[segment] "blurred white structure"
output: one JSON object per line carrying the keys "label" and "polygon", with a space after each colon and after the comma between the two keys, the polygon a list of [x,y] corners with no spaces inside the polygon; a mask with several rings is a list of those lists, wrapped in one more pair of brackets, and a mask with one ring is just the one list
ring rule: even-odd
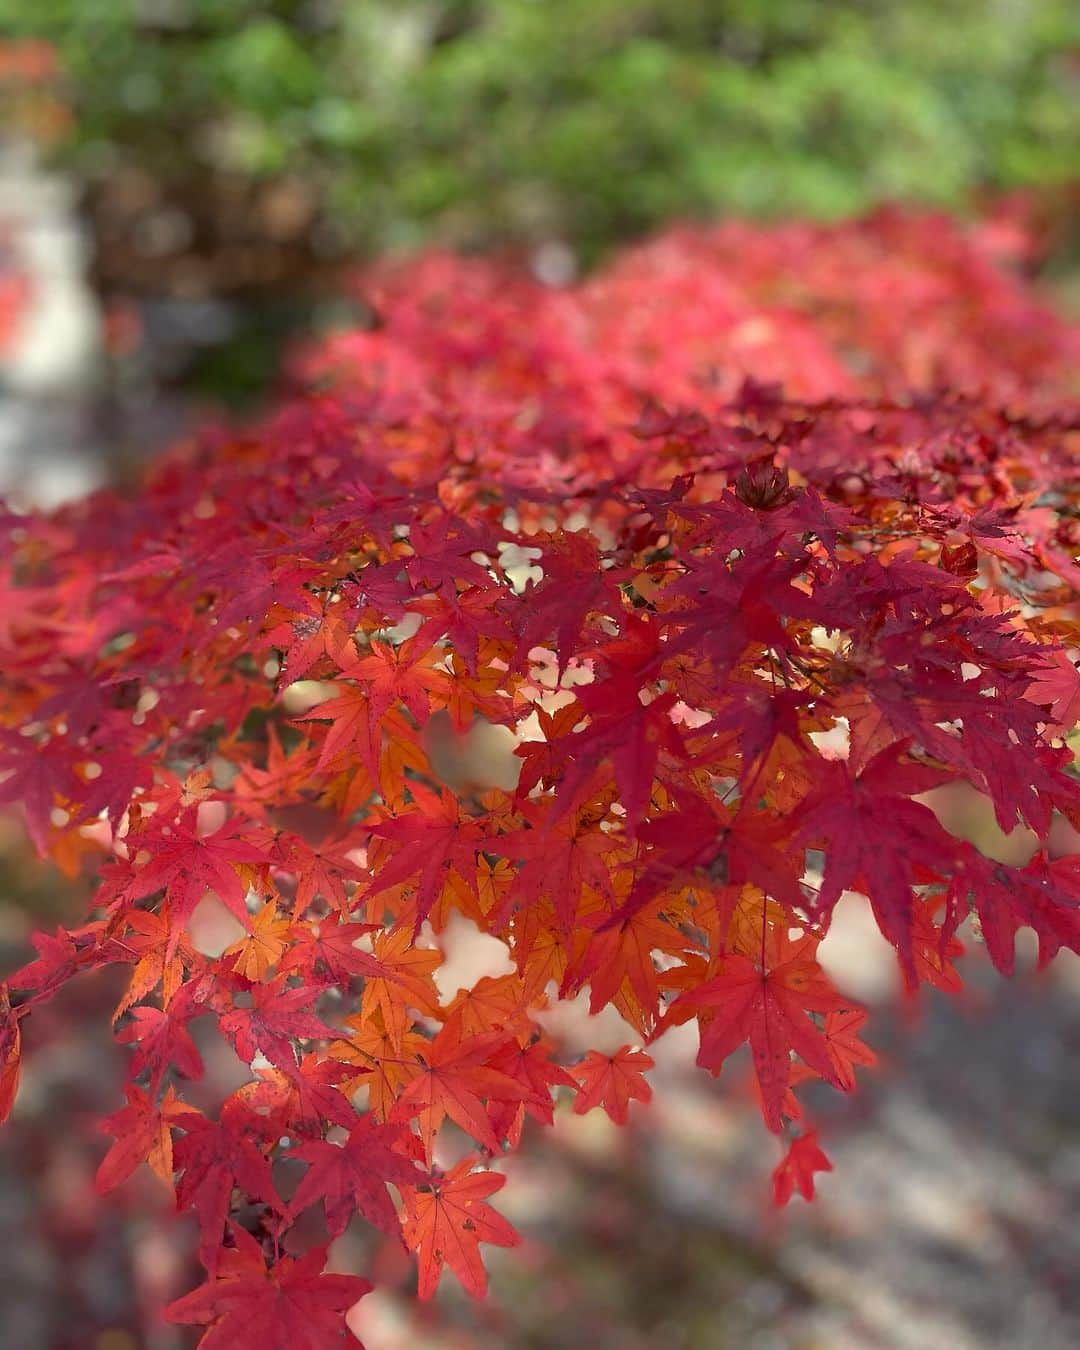
{"label": "blurred white structure", "polygon": [[102,364],[101,318],[86,279],[88,245],[77,218],[72,185],[39,169],[31,147],[17,144],[0,149],[0,229],[6,240],[9,264],[28,281],[29,299],[17,319],[10,341],[0,355],[0,493],[17,502],[49,507],[89,491],[102,480],[101,458],[90,434],[90,407]]}

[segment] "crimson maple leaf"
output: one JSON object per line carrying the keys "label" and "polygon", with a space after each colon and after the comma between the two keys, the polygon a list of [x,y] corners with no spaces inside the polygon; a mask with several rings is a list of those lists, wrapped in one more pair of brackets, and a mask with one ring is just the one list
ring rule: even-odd
{"label": "crimson maple leaf", "polygon": [[528,588],[528,605],[519,610],[522,631],[519,649],[522,658],[552,635],[561,671],[572,656],[591,614],[616,612],[619,607],[617,583],[621,578],[617,569],[599,567],[600,555],[596,542],[586,531],[548,537],[534,536],[533,541],[543,549],[540,562],[544,575],[541,582]]}
{"label": "crimson maple leaf", "polygon": [[295,924],[291,930],[292,942],[279,965],[282,973],[297,971],[310,981],[326,980],[336,985],[347,985],[354,976],[393,980],[393,973],[373,956],[357,947],[356,942],[366,934],[382,930],[379,925],[347,922],[338,911],[311,923]]}
{"label": "crimson maple leaf", "polygon": [[369,1281],[359,1277],[324,1273],[327,1257],[326,1248],[315,1248],[297,1259],[283,1256],[268,1267],[260,1245],[246,1230],[233,1226],[234,1249],[223,1250],[212,1277],[204,1285],[166,1306],[164,1317],[172,1323],[205,1325],[210,1327],[199,1342],[199,1350],[328,1350],[332,1346],[350,1344],[362,1349],[347,1327],[343,1315],[373,1288]]}
{"label": "crimson maple leaf", "polygon": [[318,759],[317,768],[320,773],[340,758],[347,758],[355,749],[373,783],[378,781],[378,745],[375,728],[370,717],[370,707],[367,692],[354,685],[346,685],[340,694],[320,703],[306,713],[298,714],[294,720],[300,724],[308,722],[329,722]]}
{"label": "crimson maple leaf", "polygon": [[263,817],[267,809],[292,795],[298,794],[316,771],[319,753],[311,747],[304,747],[286,755],[274,723],[269,722],[266,731],[265,768],[260,768],[245,758],[241,763],[239,774],[233,786],[235,799],[241,807],[255,817]]}
{"label": "crimson maple leaf", "polygon": [[764,761],[778,741],[783,737],[792,748],[801,746],[803,739],[800,716],[810,701],[810,696],[799,691],[776,689],[762,681],[740,682],[732,681],[725,691],[729,696],[717,714],[706,726],[705,732],[733,732],[738,736],[740,790],[746,797],[760,772]]}
{"label": "crimson maple leaf", "polygon": [[532,1089],[530,1095],[518,1102],[490,1102],[488,1107],[493,1129],[497,1136],[506,1138],[512,1148],[519,1144],[526,1114],[548,1125],[553,1124],[554,1114],[553,1089],[559,1086],[577,1088],[577,1080],[551,1059],[551,1048],[539,1039],[534,1039],[524,1046],[512,1039],[491,1057],[490,1065]]}
{"label": "crimson maple leaf", "polygon": [[250,1122],[241,1098],[233,1098],[226,1102],[218,1121],[213,1121],[190,1109],[176,1113],[174,1124],[187,1132],[172,1145],[175,1169],[182,1174],[177,1184],[177,1208],[194,1210],[198,1218],[200,1231],[200,1258],[209,1272],[214,1273],[234,1187],[238,1187],[251,1198],[283,1213],[285,1207],[276,1194],[269,1163],[263,1150],[250,1136]]}
{"label": "crimson maple leaf", "polygon": [[656,814],[639,828],[638,836],[651,850],[627,900],[606,918],[599,931],[623,924],[649,905],[677,878],[700,882],[703,876],[710,883],[752,884],[794,911],[806,904],[800,880],[804,867],[799,850],[777,847],[788,831],[771,813],[742,807],[731,814],[722,804],[676,787],[671,796],[678,809]]}
{"label": "crimson maple leaf", "polygon": [[898,742],[879,752],[859,774],[852,774],[846,762],[822,761],[815,788],[801,804],[795,838],[799,843],[824,845],[824,870],[814,914],[826,922],[841,894],[848,889],[863,890],[869,897],[882,931],[896,948],[906,972],[916,978],[912,941],[914,865],[921,863],[929,867],[949,865],[958,844],[945,832],[930,809],[911,798],[949,780],[951,775],[906,759],[907,742]]}
{"label": "crimson maple leaf", "polygon": [[135,1043],[137,1048],[132,1058],[131,1075],[136,1077],[149,1068],[151,1093],[155,1093],[165,1073],[171,1068],[191,1079],[201,1078],[203,1071],[202,1059],[184,1023],[185,1018],[192,1016],[192,1009],[183,1007],[189,1000],[183,999],[182,993],[170,1003],[168,1011],[149,1006],[136,1007],[131,1013],[132,1022],[120,1031],[117,1038],[121,1043]]}
{"label": "crimson maple leaf", "polygon": [[723,955],[718,976],[679,995],[669,1007],[661,1025],[684,1018],[695,1009],[701,1018],[701,1043],[696,1062],[718,1075],[724,1062],[742,1043],[749,1043],[760,1090],[763,1116],[770,1129],[779,1132],[782,1127],[782,1109],[791,1074],[791,1052],[795,1052],[817,1073],[838,1087],[845,1087],[846,1078],[830,1057],[828,1044],[808,1014],[842,1010],[847,1004],[831,987],[813,956],[817,942],[808,936],[796,941],[777,933],[766,954],[770,964],[765,969],[742,954]]}
{"label": "crimson maple leaf", "polygon": [[588,726],[565,737],[562,744],[564,762],[557,808],[560,813],[575,805],[580,791],[595,778],[598,764],[609,758],[629,826],[637,827],[645,811],[662,750],[679,759],[685,756],[685,744],[670,712],[677,700],[673,691],[661,692],[646,701],[638,696],[658,681],[666,654],[658,625],[634,618],[627,621],[626,631],[617,639],[597,649],[596,656],[611,673],[609,677],[577,688],[576,697],[590,719]]}
{"label": "crimson maple leaf", "polygon": [[324,840],[315,846],[294,834],[280,836],[276,845],[282,868],[298,877],[292,915],[298,919],[313,903],[320,896],[342,913],[347,913],[350,907],[350,899],[345,883],[362,881],[367,875],[348,854],[352,846],[348,840]]}
{"label": "crimson maple leaf", "polygon": [[432,694],[447,687],[447,674],[433,667],[438,655],[428,658],[430,648],[426,648],[415,638],[396,648],[373,639],[370,645],[371,654],[350,663],[341,673],[341,679],[355,680],[366,687],[371,725],[377,728],[385,714],[395,702],[402,701],[419,725],[423,725],[430,715]]}
{"label": "crimson maple leaf", "polygon": [[595,934],[578,961],[568,969],[560,988],[562,996],[577,990],[588,980],[590,987],[590,1012],[596,1014],[608,1003],[622,997],[620,1012],[646,1036],[655,1024],[659,999],[656,969],[652,954],[655,949],[667,953],[684,952],[689,945],[676,928],[658,915],[655,904],[620,918],[601,910],[585,916],[581,922],[582,928]]}
{"label": "crimson maple leaf", "polygon": [[1066,733],[1080,723],[1080,670],[1063,650],[1053,649],[1045,654],[1045,664],[1023,693],[1025,698],[1048,709],[1051,720],[1051,728]]}
{"label": "crimson maple leaf", "polygon": [[153,776],[150,766],[144,758],[97,745],[93,752],[93,762],[98,768],[97,774],[80,793],[79,807],[79,819],[90,822],[104,812],[114,828],[118,827],[131,802],[136,789],[148,789],[152,784]]}
{"label": "crimson maple leaf", "polygon": [[505,923],[516,906],[534,906],[543,894],[550,896],[563,931],[568,934],[573,928],[583,887],[588,885],[606,897],[612,896],[611,870],[604,858],[612,852],[612,840],[595,829],[595,823],[585,812],[553,820],[534,806],[525,813],[530,827],[501,834],[490,846],[504,856],[523,862],[500,908],[492,915],[491,922],[496,929]]}
{"label": "crimson maple leaf", "polygon": [[0,1124],[7,1119],[13,1107],[18,1087],[21,1053],[21,1037],[17,1013],[11,1007],[7,985],[0,984]]}
{"label": "crimson maple leaf", "polygon": [[84,963],[86,949],[77,945],[72,934],[59,927],[55,936],[42,932],[31,934],[31,940],[38,953],[38,958],[22,967],[10,976],[8,982],[11,988],[22,991],[33,991],[37,997],[47,998],[71,977]]}
{"label": "crimson maple leaf", "polygon": [[445,595],[454,595],[459,582],[483,585],[490,583],[490,575],[469,555],[482,551],[488,540],[465,521],[445,511],[426,521],[417,520],[410,528],[409,541],[414,553],[402,564],[413,590],[433,590]]}
{"label": "crimson maple leaf", "polygon": [[505,619],[497,610],[505,595],[503,588],[492,583],[482,586],[469,586],[453,595],[445,591],[429,596],[421,596],[410,603],[408,612],[428,616],[416,635],[417,647],[429,646],[442,637],[448,638],[454,651],[460,655],[469,674],[475,678],[477,674],[480,644],[484,638],[500,636],[505,630]]}
{"label": "crimson maple leaf", "polygon": [[838,1086],[847,1092],[855,1089],[855,1065],[871,1067],[878,1062],[876,1053],[860,1040],[859,1036],[866,1021],[867,1014],[863,1009],[846,1008],[826,1012],[823,1020],[822,1033]]}
{"label": "crimson maple leaf", "polygon": [[356,1070],[332,1060],[321,1060],[316,1053],[307,1053],[293,1068],[258,1067],[256,1080],[242,1086],[235,1095],[251,1108],[253,1125],[260,1126],[264,1138],[270,1143],[287,1134],[313,1136],[322,1133],[325,1121],[349,1130],[356,1121],[356,1113],[339,1084],[356,1075]]}
{"label": "crimson maple leaf", "polygon": [[287,616],[264,632],[265,640],[282,650],[281,668],[278,679],[279,689],[302,679],[320,662],[328,657],[342,666],[355,651],[351,646],[351,636],[343,623],[333,612],[321,613],[313,598],[309,598],[306,609],[287,611]]}
{"label": "crimson maple leaf", "polygon": [[240,1058],[250,1064],[260,1052],[273,1064],[284,1071],[295,1070],[296,1058],[294,1042],[297,1038],[332,1039],[337,1033],[309,1011],[308,1007],[321,991],[318,987],[288,987],[285,975],[279,975],[273,982],[253,985],[250,990],[252,1002],[250,1007],[233,1005],[230,1011],[223,1013],[219,1019],[221,1028],[233,1043]]}
{"label": "crimson maple leaf", "polygon": [[1069,857],[1050,860],[1040,850],[1024,868],[1013,867],[988,859],[968,845],[960,847],[960,864],[951,881],[948,896],[950,916],[944,932],[950,936],[966,914],[969,898],[977,913],[987,950],[996,967],[1005,975],[1014,970],[1016,934],[1021,927],[1029,926],[1037,933],[1039,967],[1044,967],[1062,947],[1080,952],[1080,859]]}
{"label": "crimson maple leaf", "polygon": [[0,802],[20,802],[24,808],[27,831],[41,857],[46,855],[49,828],[54,807],[80,798],[80,781],[74,772],[75,750],[63,737],[55,737],[39,744],[22,737],[5,735],[0,740],[0,757],[0,773],[6,774],[0,781]]}
{"label": "crimson maple leaf", "polygon": [[289,1205],[289,1216],[294,1217],[310,1206],[321,1201],[324,1206],[328,1231],[333,1238],[343,1232],[355,1211],[383,1232],[394,1235],[399,1229],[398,1217],[386,1185],[416,1185],[423,1172],[410,1157],[418,1143],[411,1131],[398,1124],[376,1124],[369,1114],[357,1120],[344,1144],[339,1146],[322,1140],[303,1143],[292,1151],[292,1156],[302,1158],[309,1166]]}
{"label": "crimson maple leaf", "polygon": [[163,828],[151,841],[145,837],[139,842],[151,850],[151,860],[135,872],[126,889],[127,900],[136,900],[165,888],[172,928],[165,960],[172,959],[189,918],[207,890],[213,890],[245,928],[251,927],[245,901],[247,889],[234,864],[268,862],[267,854],[243,837],[243,822],[231,820],[212,834],[203,835],[198,832],[193,809],[189,811],[166,832]]}

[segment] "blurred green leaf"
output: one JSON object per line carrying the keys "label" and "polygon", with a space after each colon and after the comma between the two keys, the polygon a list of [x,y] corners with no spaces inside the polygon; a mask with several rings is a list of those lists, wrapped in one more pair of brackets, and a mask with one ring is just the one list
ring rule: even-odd
{"label": "blurred green leaf", "polygon": [[76,117],[67,151],[77,166],[132,166],[159,178],[189,179],[220,169],[253,175],[306,174],[349,239],[368,251],[432,236],[476,244],[563,235],[589,260],[619,238],[675,216],[731,211],[838,216],[895,197],[958,207],[977,190],[1052,185],[1080,177],[1080,11],[1068,0],[724,0],[249,0],[0,0],[0,34],[45,37],[59,48]]}

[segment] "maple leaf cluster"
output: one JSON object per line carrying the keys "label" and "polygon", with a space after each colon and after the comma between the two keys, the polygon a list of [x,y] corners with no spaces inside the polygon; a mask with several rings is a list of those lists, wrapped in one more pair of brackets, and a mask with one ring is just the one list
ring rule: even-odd
{"label": "maple leaf cluster", "polygon": [[[831,983],[816,955],[842,893],[864,895],[909,987],[959,988],[960,925],[972,916],[997,967],[1010,972],[1018,929],[1034,929],[1041,963],[1080,943],[1080,859],[1048,848],[1056,821],[1080,822],[1080,786],[1068,741],[1080,714],[1077,420],[1067,384],[1077,335],[994,262],[991,236],[934,219],[889,214],[844,226],[681,230],[630,251],[580,288],[554,292],[507,268],[438,254],[366,275],[371,324],[297,353],[288,401],[255,427],[212,430],[153,464],[135,494],[101,493],[49,515],[2,515],[0,800],[19,803],[39,852],[99,880],[87,923],[37,938],[39,958],[10,977],[0,1003],[0,1109],[14,1100],[22,1019],[76,974],[115,964],[131,971],[114,1019],[131,1073],[97,1182],[108,1191],[146,1162],[197,1220],[206,1284],[170,1306],[169,1317],[207,1326],[203,1345],[328,1346],[348,1337],[343,1316],[370,1285],[326,1270],[327,1247],[356,1216],[415,1251],[424,1298],[447,1266],[472,1295],[486,1292],[480,1244],[513,1245],[519,1237],[490,1202],[505,1180],[492,1163],[564,1103],[626,1121],[631,1101],[650,1099],[648,1045],[680,1022],[698,1026],[699,1064],[714,1074],[747,1045],[765,1125],[789,1145],[774,1181],[780,1203],[830,1167],[798,1092],[813,1079],[847,1092],[875,1057],[861,1039],[866,1011]],[[943,828],[926,795],[960,782],[989,797],[1002,831],[1026,826],[1038,844],[1026,866],[1000,864]],[[435,980],[455,915],[505,944],[512,970],[446,996]],[[544,1009],[585,992],[591,1012],[612,1006],[628,1026],[623,1048],[574,1059],[545,1027]],[[184,1097],[204,1068],[191,1023],[208,1016],[252,1077],[209,1114]],[[205,951],[190,921],[210,895],[231,914],[240,936],[223,950]],[[514,771],[460,753],[477,728],[498,728]],[[327,1242],[304,1251],[297,1222],[320,1212]]]}

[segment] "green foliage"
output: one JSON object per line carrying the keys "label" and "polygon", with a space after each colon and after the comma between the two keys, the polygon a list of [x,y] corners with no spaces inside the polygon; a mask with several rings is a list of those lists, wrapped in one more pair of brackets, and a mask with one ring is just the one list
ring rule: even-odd
{"label": "green foliage", "polygon": [[61,49],[77,114],[74,152],[94,172],[133,163],[157,176],[189,176],[209,167],[251,175],[304,174],[328,203],[350,244],[366,249],[417,242],[433,234],[459,241],[562,237],[578,242],[586,256],[673,215],[718,213],[846,215],[890,197],[962,206],[976,189],[1041,185],[1080,178],[1077,41],[1073,0],[502,0],[34,0],[0,0],[0,32],[47,37]]}

